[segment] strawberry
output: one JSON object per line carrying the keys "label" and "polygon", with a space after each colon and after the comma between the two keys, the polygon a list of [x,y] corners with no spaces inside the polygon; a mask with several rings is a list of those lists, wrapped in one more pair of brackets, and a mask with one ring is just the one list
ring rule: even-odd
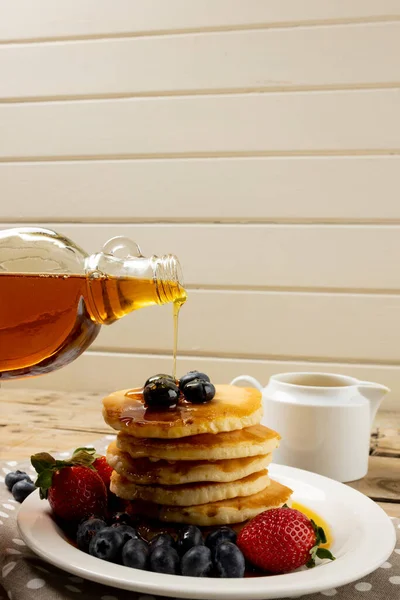
{"label": "strawberry", "polygon": [[93,461],[93,466],[103,481],[108,491],[110,487],[110,482],[111,476],[113,469],[107,462],[106,456],[99,456]]}
{"label": "strawberry", "polygon": [[333,556],[329,550],[319,547],[320,543],[326,543],[326,537],[324,531],[300,511],[285,507],[265,511],[254,518],[241,530],[237,540],[237,544],[248,561],[258,568],[271,573],[287,573],[305,565],[309,567],[315,566],[315,558],[335,560]]}
{"label": "strawberry", "polygon": [[31,457],[31,463],[39,475],[34,485],[40,488],[40,497],[47,500],[56,516],[68,521],[79,521],[92,515],[104,516],[107,508],[107,492],[104,482],[93,466],[96,457],[94,448],[77,448],[71,458],[64,461],[55,459],[49,454],[45,452],[36,454]]}

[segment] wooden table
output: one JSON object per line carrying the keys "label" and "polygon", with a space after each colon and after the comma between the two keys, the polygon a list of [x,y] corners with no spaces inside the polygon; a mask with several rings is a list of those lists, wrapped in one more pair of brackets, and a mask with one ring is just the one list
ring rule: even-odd
{"label": "wooden table", "polygon": [[[24,460],[32,454],[42,450],[53,452],[70,450],[93,442],[103,435],[113,431],[103,422],[101,399],[104,394],[96,393],[73,393],[56,391],[20,390],[10,390],[0,389],[0,460]],[[400,413],[380,412],[377,417],[371,439],[371,455],[368,475],[364,479],[348,484],[375,500],[391,516],[400,517]]]}

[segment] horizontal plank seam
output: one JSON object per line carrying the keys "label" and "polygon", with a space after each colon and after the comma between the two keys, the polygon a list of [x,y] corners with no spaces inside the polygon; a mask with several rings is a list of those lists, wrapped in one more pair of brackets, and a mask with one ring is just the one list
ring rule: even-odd
{"label": "horizontal plank seam", "polygon": [[252,285],[226,285],[198,284],[188,284],[184,287],[188,290],[207,293],[211,292],[220,293],[233,293],[246,294],[250,293],[269,295],[283,295],[314,296],[321,296],[332,297],[332,295],[339,297],[348,297],[360,296],[364,298],[369,297],[381,297],[385,300],[387,297],[400,296],[400,289],[391,289],[387,290],[381,289],[357,288],[341,288],[337,287],[323,288],[319,287],[279,286],[272,286],[262,285],[258,286]]}
{"label": "horizontal plank seam", "polygon": [[[221,160],[225,162],[230,161],[245,163],[250,161],[254,158],[260,158],[266,161],[273,161],[290,158],[292,162],[297,159],[301,161],[305,158],[314,158],[322,161],[326,161],[332,159],[332,150],[326,154],[320,153],[316,155],[315,151],[310,154],[305,152],[288,156],[286,154],[280,155],[276,155],[272,153],[260,156],[253,154],[238,153],[234,156],[223,156],[219,152],[220,156],[190,156],[182,153],[178,156],[164,155],[160,158],[149,156],[143,156],[131,158],[128,156],[117,158],[115,156],[93,157],[76,158],[48,157],[50,159],[43,161],[44,165],[51,161],[50,158],[56,158],[56,163],[62,163],[69,166],[74,165],[79,165],[82,161],[88,159],[92,162],[103,166],[103,163],[111,164],[130,163],[134,161],[138,163],[158,161],[160,163],[166,160],[173,162],[193,162],[210,163]],[[359,150],[358,154],[346,154],[345,150],[344,152],[336,156],[350,161],[355,160],[374,158],[381,160],[399,161],[399,150],[382,153],[379,149],[375,155],[372,150]],[[8,161],[7,158],[0,158],[0,170],[9,166],[16,168],[20,168],[27,166],[35,165],[39,166],[41,162],[40,158],[34,157],[21,158],[17,157],[17,162],[14,158]]]}
{"label": "horizontal plank seam", "polygon": [[61,224],[69,226],[81,225],[90,226],[116,226],[120,225],[127,226],[133,225],[138,226],[156,225],[181,226],[185,225],[226,226],[278,226],[282,225],[287,226],[335,226],[341,228],[348,226],[358,226],[363,228],[374,227],[380,227],[384,228],[400,225],[400,218],[372,218],[358,219],[346,218],[320,218],[316,217],[300,218],[248,218],[244,217],[220,218],[187,217],[181,218],[140,217],[136,219],[130,215],[116,219],[114,215],[96,218],[90,216],[73,219],[69,217],[57,216],[47,217],[43,216],[5,217],[0,214],[1,224],[29,225],[38,223],[45,224]]}
{"label": "horizontal plank seam", "polygon": [[282,94],[321,94],[325,95],[335,92],[348,92],[389,90],[396,89],[400,91],[400,82],[391,82],[356,84],[335,84],[299,86],[282,85],[276,86],[262,86],[216,89],[180,90],[131,93],[117,93],[59,96],[23,98],[15,97],[0,99],[0,105],[19,104],[23,105],[27,104],[66,103],[106,102],[110,100],[123,100],[149,98],[155,99],[168,97],[186,99],[195,96],[214,96],[218,99],[222,96],[251,96]]}
{"label": "horizontal plank seam", "polygon": [[62,155],[56,156],[52,155],[32,156],[27,155],[18,157],[14,156],[8,156],[0,157],[0,163],[37,162],[53,162],[76,161],[83,162],[105,160],[113,160],[113,161],[134,159],[159,160],[197,158],[224,158],[259,157],[291,157],[340,156],[395,156],[400,155],[400,148],[376,149],[360,149],[332,150],[328,149],[310,150],[285,150],[279,151],[275,150],[267,151],[210,151],[188,152],[154,153],[136,153],[85,155]]}
{"label": "horizontal plank seam", "polygon": [[[257,223],[259,222],[234,224],[230,223],[205,223],[197,222],[191,223],[179,222],[175,223],[171,222],[166,222],[162,223],[158,222],[159,225],[166,230],[174,228],[184,228],[189,224],[193,230],[197,225],[201,229],[213,229],[217,230],[225,228],[235,230],[237,225],[241,228],[247,228],[250,230],[259,228],[281,230],[290,229],[296,230],[303,229],[308,230],[314,226],[314,223]],[[390,228],[400,233],[400,228],[398,224],[388,223],[383,226],[369,223],[357,224],[346,223],[342,224],[332,223],[320,223],[314,228],[326,228],[334,230],[338,229],[343,230],[360,230],[377,228],[381,228],[385,229]],[[97,223],[91,221],[84,224],[85,228],[102,229],[106,230],[110,224],[109,222]],[[82,223],[68,221],[64,222],[77,230],[81,228]],[[137,222],[132,224],[139,227],[147,228],[150,223],[142,222]],[[57,224],[59,220],[52,218],[47,224]],[[122,223],[117,223],[125,226],[129,226],[129,220]],[[0,228],[3,221],[0,214]],[[20,225],[25,222],[25,219],[20,221]],[[10,220],[9,223],[16,222]]]}
{"label": "horizontal plank seam", "polygon": [[[210,163],[216,160],[220,159],[224,161],[231,161],[246,163],[250,161],[254,158],[259,158],[269,160],[275,160],[283,158],[289,158],[293,160],[307,158],[308,154],[292,156],[280,156],[270,155],[257,157],[252,155],[248,156],[204,156],[200,157],[202,163]],[[398,161],[398,154],[391,155],[381,154],[379,150],[376,155],[369,153],[373,151],[368,151],[366,155],[342,154],[338,158],[344,158],[350,161],[354,160],[367,159],[371,157],[381,160],[393,160]],[[106,162],[109,164],[125,162],[129,163],[133,160],[137,162],[146,162],[150,163],[154,160],[153,157],[144,156],[140,158],[115,158],[111,157],[99,158],[91,158],[92,162],[96,162],[100,164]],[[169,155],[165,158],[155,159],[160,161],[169,160],[179,162],[199,162],[199,157],[194,157],[186,155],[175,157]],[[9,161],[11,166],[20,168],[26,165],[36,164],[40,163],[40,159],[34,158],[26,158],[25,160],[21,159],[18,160],[19,165],[16,165],[14,160]],[[82,160],[71,158],[64,159],[60,158],[57,162],[62,163],[69,166],[74,165],[78,165]],[[329,160],[332,154],[328,154],[314,155],[310,157],[323,161]],[[3,159],[0,165],[0,169],[8,167],[8,163],[7,159]]]}
{"label": "horizontal plank seam", "polygon": [[[241,362],[246,361],[263,363],[268,362],[296,363],[310,366],[310,363],[325,365],[346,366],[350,365],[362,367],[367,366],[373,368],[386,367],[391,368],[396,367],[400,367],[400,361],[381,361],[378,359],[350,359],[343,357],[338,358],[286,355],[257,355],[248,354],[244,355],[235,353],[215,352],[211,354],[206,352],[186,350],[182,352],[178,352],[178,360],[198,358],[211,360]],[[90,349],[86,351],[86,355],[114,355],[118,357],[165,358],[171,358],[172,353],[158,350],[147,350],[135,349],[134,353],[122,348],[112,348],[99,346],[97,349]]]}
{"label": "horizontal plank seam", "polygon": [[377,296],[381,296],[384,298],[390,296],[400,296],[400,288],[387,288],[372,289],[368,288],[334,287],[306,286],[302,287],[298,286],[283,286],[227,285],[199,284],[193,284],[186,285],[187,290],[218,291],[224,291],[226,292],[235,291],[247,293],[252,292],[299,294],[304,294],[325,295],[330,296],[334,295],[341,296],[339,295]]}
{"label": "horizontal plank seam", "polygon": [[219,96],[255,94],[293,93],[302,92],[347,91],[393,89],[400,88],[400,81],[392,82],[361,83],[353,84],[344,84],[340,83],[311,85],[281,85],[222,88],[212,88],[180,89],[171,91],[167,90],[132,92],[99,93],[87,94],[67,94],[57,95],[0,97],[0,104],[32,104],[50,102],[61,103],[71,101],[108,100],[143,98],[161,98],[203,96]]}
{"label": "horizontal plank seam", "polygon": [[108,32],[92,34],[63,35],[57,36],[17,37],[11,37],[7,39],[0,39],[0,45],[35,44],[42,44],[58,42],[67,42],[129,38],[154,37],[160,37],[174,35],[182,35],[219,32],[223,33],[227,32],[260,30],[261,29],[284,29],[349,25],[360,25],[378,23],[386,23],[395,22],[400,20],[400,15],[390,14],[369,16],[367,17],[339,18],[323,19],[306,19],[298,21],[286,21],[255,23],[250,23],[230,25],[203,26],[171,29],[145,30],[134,32],[125,31],[116,33]]}
{"label": "horizontal plank seam", "polygon": [[[234,285],[224,284],[224,285],[200,283],[185,284],[186,291],[210,293],[220,293],[254,294],[269,295],[308,296],[312,297],[319,296],[334,298],[339,297],[379,298],[386,299],[396,297],[400,297],[400,288],[387,289],[385,288],[355,288],[347,287],[287,286],[275,286],[247,284],[240,285]],[[0,230],[3,228],[0,223]]]}

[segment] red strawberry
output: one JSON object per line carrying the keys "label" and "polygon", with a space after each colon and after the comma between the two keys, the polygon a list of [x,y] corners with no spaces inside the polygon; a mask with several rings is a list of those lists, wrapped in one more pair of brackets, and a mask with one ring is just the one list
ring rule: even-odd
{"label": "red strawberry", "polygon": [[329,550],[323,548],[319,548],[319,544],[327,542],[323,528],[317,527],[315,523],[298,510],[284,507],[265,511],[250,521],[241,531],[237,540],[237,544],[248,561],[258,568],[271,573],[286,573],[305,565],[311,567],[315,566],[315,556],[335,560]]}
{"label": "red strawberry", "polygon": [[93,466],[96,470],[106,486],[108,491],[110,487],[110,480],[113,469],[107,462],[106,456],[97,457],[93,463]]}
{"label": "red strawberry", "polygon": [[95,449],[78,448],[73,454],[71,458],[65,461],[57,460],[47,453],[39,453],[31,457],[31,462],[38,474],[36,486],[40,488],[40,495],[42,499],[47,498],[54,513],[59,517],[68,521],[79,521],[91,515],[104,516],[107,509],[107,492],[104,482],[93,466],[95,459]]}

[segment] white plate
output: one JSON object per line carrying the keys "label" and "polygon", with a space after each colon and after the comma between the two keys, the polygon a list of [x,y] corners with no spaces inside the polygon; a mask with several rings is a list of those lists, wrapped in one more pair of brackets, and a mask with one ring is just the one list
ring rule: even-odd
{"label": "white plate", "polygon": [[347,584],[363,577],[378,568],[391,554],[395,545],[395,533],[393,525],[382,509],[367,497],[349,487],[324,477],[294,468],[272,465],[269,469],[271,476],[294,490],[293,499],[314,510],[330,524],[334,538],[332,550],[337,559],[333,562],[326,561],[313,569],[299,571],[283,575],[242,579],[202,579],[147,572],[105,562],[79,551],[70,544],[53,520],[47,502],[40,500],[38,493],[31,494],[21,506],[18,517],[18,523],[23,539],[32,550],[46,561],[72,574],[114,587],[143,593],[185,598],[213,600],[249,600],[291,597],[317,592]]}

